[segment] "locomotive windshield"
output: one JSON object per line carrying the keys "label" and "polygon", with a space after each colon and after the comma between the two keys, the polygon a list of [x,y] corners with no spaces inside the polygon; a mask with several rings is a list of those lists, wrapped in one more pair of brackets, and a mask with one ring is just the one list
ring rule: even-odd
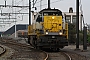
{"label": "locomotive windshield", "polygon": [[36,20],[36,22],[41,22],[42,20],[42,16],[40,14]]}
{"label": "locomotive windshield", "polygon": [[38,14],[37,19],[36,17],[36,22],[41,22],[42,20],[42,16],[43,18],[42,14]]}
{"label": "locomotive windshield", "polygon": [[36,22],[42,22],[43,20],[43,16],[62,16],[62,12],[55,10],[49,10],[45,9],[47,10],[43,10],[36,15],[35,19],[36,17],[35,21],[36,19]]}
{"label": "locomotive windshield", "polygon": [[44,15],[51,16],[49,15],[58,16],[63,15],[57,12],[44,12],[43,15],[46,16]]}

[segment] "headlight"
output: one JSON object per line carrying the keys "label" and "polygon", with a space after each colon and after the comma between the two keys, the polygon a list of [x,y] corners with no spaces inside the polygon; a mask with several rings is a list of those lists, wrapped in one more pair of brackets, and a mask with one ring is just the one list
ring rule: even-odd
{"label": "headlight", "polygon": [[62,35],[64,33],[60,32],[59,34]]}
{"label": "headlight", "polygon": [[48,34],[48,32],[45,33]]}
{"label": "headlight", "polygon": [[53,15],[52,19],[56,18],[54,17]]}

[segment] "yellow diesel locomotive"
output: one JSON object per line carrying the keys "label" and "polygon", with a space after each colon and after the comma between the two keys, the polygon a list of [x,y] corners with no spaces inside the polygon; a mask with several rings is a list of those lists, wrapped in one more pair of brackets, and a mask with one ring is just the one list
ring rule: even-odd
{"label": "yellow diesel locomotive", "polygon": [[36,14],[36,15],[31,26],[30,24],[28,27],[28,42],[33,46],[37,48],[50,48],[54,49],[63,48],[63,47],[68,45],[68,25],[65,21],[65,15],[63,15],[61,11],[58,9],[44,9],[42,10]]}

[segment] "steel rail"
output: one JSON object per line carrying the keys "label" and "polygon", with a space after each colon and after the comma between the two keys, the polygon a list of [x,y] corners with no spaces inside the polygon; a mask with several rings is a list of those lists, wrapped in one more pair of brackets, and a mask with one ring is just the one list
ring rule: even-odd
{"label": "steel rail", "polygon": [[46,55],[47,56],[43,59],[46,60],[48,59],[48,54],[45,52],[44,52]]}
{"label": "steel rail", "polygon": [[[60,54],[64,55],[65,58],[67,58],[67,60],[72,60],[72,59],[67,53],[63,52],[57,52],[58,54],[62,53]],[[47,52],[40,50],[41,51],[45,54],[45,58],[42,60],[48,60],[49,56],[48,52]],[[12,41],[9,41],[8,43],[11,44],[15,45],[22,46],[22,44],[17,44]],[[24,47],[28,46],[26,45],[24,46],[22,47]],[[5,49],[6,48],[2,49],[5,50]],[[6,39],[7,39],[7,38],[6,37]],[[10,39],[9,38],[9,40],[10,40]],[[6,42],[7,43],[7,40]],[[2,46],[2,48],[3,48],[3,47]]]}
{"label": "steel rail", "polygon": [[61,52],[67,56],[68,60],[72,60],[73,59],[69,56],[70,55],[64,52]]}
{"label": "steel rail", "polygon": [[3,50],[0,54],[0,56],[4,54],[6,51],[6,49],[4,47],[0,46],[0,48],[4,49]]}
{"label": "steel rail", "polygon": [[[72,59],[67,53],[63,52],[58,52],[58,55],[60,53],[65,56],[66,59],[68,60],[72,60]],[[50,55],[46,52],[44,53],[47,55],[44,60],[48,60],[49,56]]]}
{"label": "steel rail", "polygon": [[[7,41],[4,42],[14,45],[22,46],[23,45],[23,44],[18,43],[20,44],[18,44],[12,41],[7,42]],[[37,49],[38,50],[43,52],[45,55],[45,56],[44,60],[47,60],[48,58],[48,53],[42,50]],[[26,45],[24,46],[22,47],[26,47],[30,45]],[[7,37],[6,39],[8,39]],[[35,48],[32,49],[35,49],[36,50]],[[9,40],[10,40],[10,39],[9,38]],[[2,48],[3,48],[3,47],[2,46]]]}

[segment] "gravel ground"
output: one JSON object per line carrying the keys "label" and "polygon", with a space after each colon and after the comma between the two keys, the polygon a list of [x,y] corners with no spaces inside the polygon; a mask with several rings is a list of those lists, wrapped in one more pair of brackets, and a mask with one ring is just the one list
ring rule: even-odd
{"label": "gravel ground", "polygon": [[7,58],[11,56],[12,54],[13,56],[14,50],[15,49],[12,49],[6,46],[2,45],[0,45],[1,46],[5,48],[6,50],[6,51],[1,57],[0,55],[0,60],[7,60]]}
{"label": "gravel ground", "polygon": [[[3,48],[0,47],[0,54],[3,52]],[[1,46],[1,45],[0,44],[0,46]]]}
{"label": "gravel ground", "polygon": [[54,53],[55,52],[48,53],[49,55],[49,56],[48,60],[67,60],[66,55],[65,57],[62,53],[58,52]]}
{"label": "gravel ground", "polygon": [[[71,45],[67,46],[61,50],[66,51],[67,51],[69,55],[70,54],[72,56],[76,56],[74,58],[78,58],[78,60],[90,60],[90,47],[87,47],[87,51],[81,51],[83,50],[83,46],[81,45],[79,46],[80,50],[75,50],[76,46],[77,45]],[[72,59],[74,60],[76,59]],[[73,54],[72,55],[72,53],[73,53]]]}
{"label": "gravel ground", "polygon": [[0,44],[2,44],[7,50],[5,54],[1,57],[0,56],[0,60],[43,60],[45,57],[45,53],[41,51],[34,49],[28,45],[24,44],[21,44],[16,42],[12,40],[0,40]]}
{"label": "gravel ground", "polygon": [[[16,41],[19,42],[20,45],[20,43],[25,44],[25,45],[20,46],[16,45],[13,45],[7,42],[7,40],[3,40],[5,41],[0,41],[0,44],[4,45],[4,46],[7,50],[7,51],[4,55],[0,57],[0,60],[44,60],[42,59],[46,56],[45,55],[43,52],[39,52],[36,50],[32,50],[34,49],[29,47],[31,46],[28,46],[26,47],[26,43],[25,40],[21,40],[17,41],[16,39]],[[67,53],[74,59],[71,60],[90,60],[90,47],[88,47],[86,52],[82,52],[83,48],[82,44],[81,46],[80,44],[80,50],[79,51],[75,51],[76,46],[74,45],[70,45],[68,46],[67,46],[61,50],[68,52]],[[9,40],[9,42],[12,42],[12,40]],[[15,41],[13,42],[17,43]]]}

